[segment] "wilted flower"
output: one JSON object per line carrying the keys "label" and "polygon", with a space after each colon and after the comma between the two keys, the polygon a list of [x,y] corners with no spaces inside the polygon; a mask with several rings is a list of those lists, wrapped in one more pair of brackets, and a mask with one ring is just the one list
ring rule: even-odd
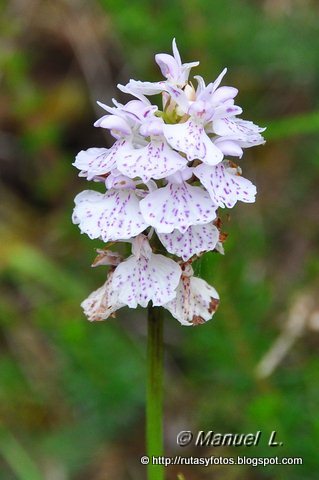
{"label": "wilted flower", "polygon": [[114,312],[124,306],[126,304],[119,302],[117,292],[113,287],[112,281],[113,275],[112,270],[108,275],[108,277],[104,285],[91,293],[88,298],[84,300],[81,304],[83,310],[89,321],[101,321],[113,316]]}
{"label": "wilted flower", "polygon": [[[133,253],[126,259],[105,245],[92,265],[110,265],[106,283],[81,304],[89,320],[101,320],[113,315],[116,310],[126,305],[131,308],[146,307],[150,301],[155,306],[164,306],[182,325],[197,325],[210,319],[218,307],[219,297],[215,289],[203,280],[194,276],[191,264],[201,255],[209,250],[224,253],[222,242],[226,238],[221,234],[217,208],[232,208],[238,201],[255,202],[256,187],[241,175],[241,168],[224,156],[241,157],[245,148],[265,143],[261,133],[263,129],[238,117],[243,111],[234,102],[238,89],[221,85],[226,69],[213,82],[206,85],[202,77],[196,75],[197,89],[188,80],[191,69],[199,62],[183,64],[174,39],[173,55],[157,54],[155,59],[164,77],[161,81],[152,83],[130,80],[126,86],[119,85],[120,90],[136,98],[123,105],[114,100],[111,107],[98,102],[107,113],[95,122],[95,126],[108,129],[115,140],[111,148],[91,148],[78,154],[73,165],[80,170],[79,175],[95,182],[104,182],[106,193],[86,190],[76,196],[73,220],[91,239],[99,239],[106,243],[131,242]],[[162,95],[162,110],[152,104],[147,96]]]}
{"label": "wilted flower", "polygon": [[171,312],[171,314],[183,325],[196,325],[204,323],[210,319],[217,309],[219,304],[219,296],[215,289],[202,279],[193,276],[193,270],[190,264],[184,264],[182,273],[175,298],[163,306]]}

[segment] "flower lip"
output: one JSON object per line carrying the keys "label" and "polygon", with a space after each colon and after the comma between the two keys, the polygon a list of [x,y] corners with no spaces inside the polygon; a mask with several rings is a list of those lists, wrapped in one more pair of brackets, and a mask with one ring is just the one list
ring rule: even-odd
{"label": "flower lip", "polygon": [[213,222],[201,225],[191,225],[183,234],[178,230],[174,230],[173,232],[165,234],[157,233],[160,240],[168,252],[182,258],[186,261],[197,255],[207,251],[211,251],[216,248],[219,238],[219,231]]}
{"label": "flower lip", "polygon": [[225,207],[232,208],[238,200],[248,203],[253,203],[255,200],[256,188],[251,182],[234,171],[225,161],[220,164],[215,166],[211,166],[202,164],[194,168],[194,175],[198,177],[202,184],[207,190],[214,203],[220,207]]}
{"label": "flower lip", "polygon": [[125,188],[121,189],[116,189],[112,188],[104,194],[90,190],[83,191],[75,197],[75,207],[73,213],[73,223],[78,224],[82,233],[85,233],[92,239],[100,238],[105,242],[129,239],[136,236],[143,231],[149,226],[143,217],[140,210],[140,199],[137,194],[137,191]]}
{"label": "flower lip", "polygon": [[151,300],[155,306],[163,305],[168,297],[171,301],[176,295],[176,290],[181,274],[181,268],[176,262],[162,255],[153,253],[147,237],[141,234],[132,241],[132,255],[115,268],[114,274],[113,287],[118,293],[118,299],[131,308],[136,308],[138,304],[145,308]]}
{"label": "flower lip", "polygon": [[209,164],[216,164],[222,161],[223,157],[222,153],[214,144],[205,131],[203,124],[195,119],[191,118],[186,122],[172,125],[167,124],[163,126],[164,135],[168,143],[175,149],[184,153],[189,161],[195,160],[199,160]]}
{"label": "flower lip", "polygon": [[131,178],[140,177],[143,182],[147,182],[153,178],[158,180],[166,177],[180,170],[187,165],[187,160],[178,153],[170,148],[164,137],[158,136],[152,136],[150,141],[146,146],[128,151],[119,158],[117,164],[119,170],[124,174]]}
{"label": "flower lip", "polygon": [[183,233],[192,225],[204,224],[210,222],[216,218],[216,211],[217,207],[204,188],[192,186],[185,182],[181,183],[171,183],[148,194],[140,203],[141,212],[146,222],[155,228],[158,233],[171,233],[176,229]]}

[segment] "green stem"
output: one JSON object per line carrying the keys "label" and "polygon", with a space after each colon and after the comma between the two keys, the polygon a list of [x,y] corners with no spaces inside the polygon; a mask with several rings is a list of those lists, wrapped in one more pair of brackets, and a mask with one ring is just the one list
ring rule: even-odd
{"label": "green stem", "polygon": [[150,459],[148,466],[148,480],[164,480],[164,466],[160,465],[152,464],[152,456],[163,456],[163,312],[161,307],[148,307],[148,332],[147,355],[147,394],[146,417],[146,432],[147,454]]}

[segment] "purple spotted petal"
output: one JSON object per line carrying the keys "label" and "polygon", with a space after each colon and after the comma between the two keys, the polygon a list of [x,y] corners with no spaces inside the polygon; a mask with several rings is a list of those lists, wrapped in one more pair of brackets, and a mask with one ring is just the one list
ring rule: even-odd
{"label": "purple spotted petal", "polygon": [[90,180],[98,175],[102,175],[108,173],[116,168],[117,164],[117,159],[119,159],[125,154],[133,150],[132,142],[124,139],[118,139],[110,149],[100,148],[89,148],[88,150],[79,152],[73,164],[76,167],[82,171],[80,172]]}
{"label": "purple spotted petal", "polygon": [[170,175],[183,168],[187,165],[187,160],[170,148],[165,140],[152,140],[146,147],[138,149],[132,150],[118,160],[117,165],[119,170],[124,174],[132,178],[139,177],[145,182],[149,181],[151,178],[160,179]]}
{"label": "purple spotted petal", "polygon": [[176,229],[183,233],[192,225],[203,224],[208,223],[216,218],[216,206],[206,191],[200,187],[195,187],[183,182],[184,183],[170,183],[165,187],[157,189],[145,197],[140,203],[140,207],[143,215],[146,222],[152,226],[160,233],[169,233]]}
{"label": "purple spotted petal", "polygon": [[203,225],[193,225],[188,228],[185,233],[181,233],[179,230],[175,230],[171,233],[163,234],[165,233],[158,233],[158,237],[168,252],[180,257],[185,261],[186,261],[195,255],[198,255],[203,252],[214,250],[219,240],[219,232],[215,225],[211,222]]}
{"label": "purple spotted petal", "polygon": [[252,122],[236,118],[220,118],[213,121],[213,130],[218,136],[225,137],[230,140],[236,140],[239,145],[240,146],[245,148],[265,143],[264,139],[260,133],[266,129],[260,127],[256,125]]}
{"label": "purple spotted petal", "polygon": [[196,159],[198,159],[210,165],[215,165],[222,161],[223,157],[222,153],[213,143],[207,135],[202,124],[195,122],[190,118],[186,123],[171,125],[164,125],[163,130],[166,140],[173,148],[186,154],[189,161]]}
{"label": "purple spotted petal", "polygon": [[74,224],[78,224],[82,233],[86,233],[91,239],[100,238],[105,242],[112,240],[128,239],[137,235],[143,231],[148,226],[142,216],[139,205],[139,200],[134,190],[118,190],[112,189],[104,194],[89,190],[84,191],[77,195],[75,199],[75,206],[72,219]]}
{"label": "purple spotted petal", "polygon": [[133,255],[119,265],[114,272],[113,283],[113,289],[117,291],[119,296],[119,300],[131,308],[136,308],[138,304],[145,308],[151,300],[154,306],[159,306],[173,299],[176,294],[175,290],[178,284],[181,274],[181,270],[178,264],[172,260],[161,255],[156,254],[152,254],[148,257],[143,256],[137,257]]}
{"label": "purple spotted petal", "polygon": [[241,201],[249,203],[255,202],[256,188],[248,179],[244,178],[236,173],[236,169],[228,168],[223,163],[213,167],[203,164],[195,168],[193,172],[198,177],[202,184],[208,191],[212,199],[218,206],[231,208],[235,205],[237,201]]}
{"label": "purple spotted petal", "polygon": [[91,180],[93,178],[97,175],[102,175],[108,173],[116,167],[116,163],[112,149],[100,148],[89,148],[88,150],[84,150],[80,151],[76,157],[75,162],[72,164],[81,171],[87,178],[87,180]]}

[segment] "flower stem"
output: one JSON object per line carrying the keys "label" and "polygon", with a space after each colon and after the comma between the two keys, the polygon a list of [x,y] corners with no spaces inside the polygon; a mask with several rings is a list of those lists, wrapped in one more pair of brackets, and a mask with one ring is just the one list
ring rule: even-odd
{"label": "flower stem", "polygon": [[147,355],[147,394],[146,417],[146,434],[147,454],[150,459],[148,466],[148,480],[164,480],[164,465],[152,465],[152,456],[163,456],[163,309],[160,307],[148,307],[148,332]]}

